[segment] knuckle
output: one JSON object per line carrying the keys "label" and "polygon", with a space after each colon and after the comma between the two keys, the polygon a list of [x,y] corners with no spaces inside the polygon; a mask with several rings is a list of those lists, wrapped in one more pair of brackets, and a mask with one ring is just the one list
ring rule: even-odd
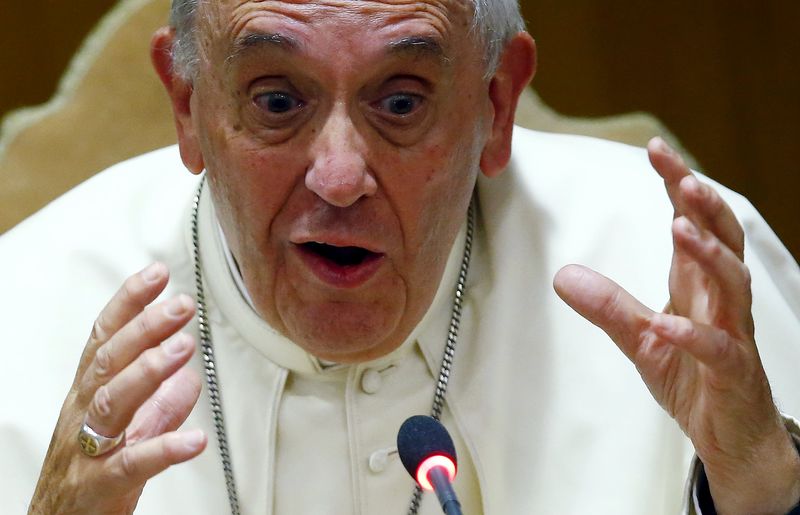
{"label": "knuckle", "polygon": [[717,261],[723,257],[723,248],[720,242],[715,238],[710,238],[705,246],[705,253],[708,259],[712,261]]}
{"label": "knuckle", "polygon": [[112,401],[111,396],[106,386],[100,386],[93,397],[90,409],[97,418],[101,420],[107,420],[111,415],[113,411],[112,408]]}
{"label": "knuckle", "polygon": [[615,291],[603,299],[600,308],[600,312],[604,320],[614,320],[616,316],[619,309],[620,300],[620,296],[619,292]]}
{"label": "knuckle", "polygon": [[110,336],[108,332],[105,328],[106,325],[104,313],[101,313],[95,321],[93,325],[91,335],[90,337],[93,342],[101,343],[107,341]]}
{"label": "knuckle", "polygon": [[741,267],[742,285],[743,289],[747,292],[751,292],[752,282],[752,274],[750,270],[746,265],[742,264]]}
{"label": "knuckle", "polygon": [[729,235],[727,242],[734,253],[741,258],[744,252],[745,248],[745,235],[744,230],[737,221],[735,225],[730,231]]}
{"label": "knuckle", "polygon": [[171,402],[165,398],[163,394],[157,393],[152,400],[152,405],[160,415],[159,419],[161,423],[162,427],[170,427],[178,423],[180,419],[180,414],[178,408]]}
{"label": "knuckle", "polygon": [[166,399],[161,391],[154,393],[152,400],[152,404],[155,409],[161,414],[161,418],[172,418],[174,415],[174,409]]}
{"label": "knuckle", "polygon": [[143,313],[136,317],[135,322],[136,329],[141,335],[145,336],[149,335],[153,333],[155,324],[152,318],[152,311],[146,309]]}
{"label": "knuckle", "polygon": [[693,323],[685,319],[679,318],[676,323],[678,337],[683,341],[688,342],[692,342],[697,340],[699,335],[697,330]]}
{"label": "knuckle", "polygon": [[727,212],[727,205],[717,191],[707,184],[703,184],[703,191],[706,198],[709,213],[715,216],[722,215]]}
{"label": "knuckle", "polygon": [[111,354],[113,347],[113,343],[109,341],[99,348],[95,356],[95,361],[94,374],[96,379],[100,381],[104,381],[108,379],[112,372],[112,365]]}
{"label": "knuckle", "polygon": [[139,471],[140,469],[135,458],[132,447],[125,446],[120,452],[120,468],[121,476],[127,479],[138,478]]}
{"label": "knuckle", "polygon": [[142,354],[137,361],[139,373],[144,380],[149,381],[153,381],[160,380],[163,368],[162,361],[158,355],[157,349],[150,349]]}

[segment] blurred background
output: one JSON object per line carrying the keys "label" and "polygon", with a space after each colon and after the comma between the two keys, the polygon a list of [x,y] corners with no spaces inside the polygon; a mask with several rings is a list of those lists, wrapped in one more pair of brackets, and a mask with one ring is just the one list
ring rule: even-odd
{"label": "blurred background", "polygon": [[[628,0],[521,0],[530,31],[538,42],[540,61],[534,88],[554,109],[571,116],[597,117],[636,111],[650,111],[670,129],[696,159],[703,172],[750,198],[795,256],[800,259],[798,143],[800,136],[800,39],[796,33],[800,17],[800,3],[795,0],[678,0],[655,2]],[[23,2],[4,2],[0,10],[0,117],[17,107],[39,104],[50,99],[70,59],[93,26],[116,2],[105,0],[83,0],[79,3],[30,0]]]}

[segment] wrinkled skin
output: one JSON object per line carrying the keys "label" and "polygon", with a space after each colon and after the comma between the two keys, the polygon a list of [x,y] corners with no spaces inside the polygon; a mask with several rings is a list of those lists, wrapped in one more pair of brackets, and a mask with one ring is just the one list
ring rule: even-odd
{"label": "wrinkled skin", "polygon": [[[174,35],[162,28],[153,39],[152,60],[172,99],[183,161],[195,174],[207,169],[218,217],[259,313],[273,326],[317,357],[356,363],[383,355],[397,347],[421,318],[436,291],[450,247],[462,223],[477,174],[498,175],[508,162],[516,99],[533,74],[534,45],[528,34],[520,34],[507,45],[498,74],[484,82],[481,55],[468,36],[469,13],[463,0],[312,1],[213,2],[200,18],[201,61],[194,82],[174,74],[169,51]],[[691,439],[705,466],[719,514],[784,513],[800,499],[800,460],[775,408],[753,337],[749,275],[743,263],[743,230],[716,192],[696,181],[678,156],[657,140],[648,147],[652,165],[664,180],[675,211],[673,264],[669,279],[671,297],[663,314],[649,310],[612,281],[582,266],[567,266],[555,277],[556,292],[578,312],[605,330],[637,368],[656,400],[673,416]],[[184,367],[195,347],[190,337],[176,334],[195,312],[190,299],[181,297],[150,305],[167,283],[167,271],[159,264],[131,278],[99,316],[57,425],[31,507],[31,513],[132,513],[145,482],[169,466],[198,456],[207,443],[200,432],[174,432],[188,415],[199,394],[199,378]],[[380,256],[379,266],[364,280],[337,283],[320,276],[294,250],[307,241],[367,248]],[[110,436],[127,429],[129,442],[99,459],[82,456],[74,439],[84,417],[96,431]]]}
{"label": "wrinkled skin", "polygon": [[[203,21],[203,59],[184,118],[181,147],[194,172],[207,168],[219,219],[258,311],[272,326],[315,356],[339,362],[365,361],[385,354],[401,344],[430,305],[455,236],[463,222],[484,151],[490,153],[495,106],[484,74],[483,53],[468,39],[472,14],[463,1],[428,1],[420,2],[246,2],[217,5]],[[319,279],[297,255],[295,246],[308,240],[370,249],[384,255],[379,271],[362,285],[344,288]],[[417,44],[416,49],[393,50],[392,45],[414,35],[440,43],[440,53]],[[253,44],[243,49],[235,43],[253,35],[276,35],[271,43]],[[276,98],[284,103],[281,113],[270,109]],[[401,114],[396,112],[395,102],[407,102]],[[498,167],[486,166],[484,172],[494,175]]]}
{"label": "wrinkled skin", "polygon": [[[367,360],[387,353],[401,344],[431,303],[456,234],[462,224],[478,172],[494,176],[508,164],[516,99],[533,75],[535,51],[530,35],[521,34],[508,44],[499,71],[486,82],[481,53],[469,38],[470,12],[464,0],[430,1],[212,2],[200,15],[201,66],[194,82],[175,74],[170,55],[174,35],[168,27],[155,33],[152,48],[153,62],[173,101],[182,157],[191,172],[207,169],[219,219],[258,310],[268,322],[314,355],[343,362]],[[168,467],[199,455],[208,443],[202,431],[175,431],[190,414],[201,390],[198,375],[185,366],[196,347],[191,337],[178,331],[195,314],[192,299],[182,296],[151,305],[167,284],[168,270],[159,263],[129,278],[99,316],[58,421],[29,512],[38,514],[133,513],[146,481]],[[380,256],[378,268],[365,280],[336,285],[312,272],[291,248],[304,241],[363,247]],[[75,438],[84,419],[101,435],[127,434],[127,441],[110,453],[92,459],[81,454]],[[269,42],[244,36],[280,34]]]}
{"label": "wrinkled skin", "polygon": [[558,294],[579,313],[606,331],[639,371],[650,392],[690,438],[704,466],[718,514],[786,514],[800,499],[800,458],[773,402],[771,391],[754,340],[749,271],[744,264],[744,232],[731,210],[713,189],[697,180],[678,155],[658,138],[648,146],[651,162],[663,179],[676,215],[672,226],[674,253],[669,280],[670,300],[661,314],[650,310],[609,279],[580,266],[564,267],[553,281]]}
{"label": "wrinkled skin", "polygon": [[[195,314],[192,299],[183,295],[158,304],[151,304],[168,283],[168,272],[163,264],[156,263],[128,279],[99,315],[89,337],[72,386],[64,402],[29,509],[29,514],[46,515],[111,514],[132,513],[147,480],[172,465],[195,457],[206,447],[207,437],[201,430],[175,432],[189,415],[200,394],[200,378],[194,371],[184,367],[196,349],[192,337],[178,332]],[[111,436],[126,432],[125,442],[113,451],[93,459],[82,454],[76,438],[84,419],[98,434]]]}

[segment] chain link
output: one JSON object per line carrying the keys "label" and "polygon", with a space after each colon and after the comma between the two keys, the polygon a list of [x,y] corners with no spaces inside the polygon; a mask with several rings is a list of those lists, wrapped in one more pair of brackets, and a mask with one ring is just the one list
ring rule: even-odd
{"label": "chain link", "polygon": [[[462,304],[466,288],[466,284],[470,263],[474,233],[475,217],[475,203],[474,196],[468,210],[466,235],[462,260],[455,292],[449,330],[433,401],[431,412],[431,417],[439,421],[443,407],[456,350],[457,341],[462,313]],[[421,487],[417,484],[414,489],[408,511],[408,515],[417,515],[423,493]]]}
{"label": "chain link", "polygon": [[[240,515],[239,504],[233,472],[232,461],[229,450],[222,407],[221,391],[217,377],[216,365],[203,285],[199,238],[199,208],[201,196],[205,181],[205,175],[201,180],[194,198],[192,208],[191,223],[199,332],[210,402],[226,485],[232,515]],[[468,211],[466,236],[462,261],[453,302],[453,307],[448,334],[432,405],[431,415],[434,419],[440,420],[454,359],[462,311],[462,302],[464,297],[471,255],[475,221],[475,207],[473,198]],[[407,515],[417,515],[421,501],[422,489],[417,485],[414,490]]]}
{"label": "chain link", "polygon": [[196,195],[193,201],[191,223],[194,260],[194,270],[197,299],[197,312],[200,338],[210,403],[216,431],[217,440],[222,462],[228,496],[232,515],[240,515],[239,504],[233,472],[232,463],[227,440],[220,392],[216,369],[210,324],[208,320],[203,283],[199,241],[199,204],[205,180],[203,176],[198,187]]}

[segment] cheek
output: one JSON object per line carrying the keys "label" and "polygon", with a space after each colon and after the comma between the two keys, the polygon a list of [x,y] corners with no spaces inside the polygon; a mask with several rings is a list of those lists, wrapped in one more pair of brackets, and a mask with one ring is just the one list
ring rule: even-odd
{"label": "cheek", "polygon": [[471,145],[458,143],[448,146],[442,145],[431,147],[418,162],[427,163],[419,175],[417,196],[421,199],[422,208],[437,213],[456,211],[468,201],[473,189],[477,174],[477,157]]}
{"label": "cheek", "polygon": [[410,162],[425,163],[424,168],[408,171],[408,175],[415,177],[398,186],[399,197],[393,200],[403,222],[407,258],[414,266],[413,274],[421,278],[421,282],[432,281],[436,271],[445,264],[453,240],[464,221],[478,171],[470,144],[433,145]]}
{"label": "cheek", "polygon": [[[252,227],[245,232],[256,238],[255,230],[264,238],[270,232],[272,221],[285,205],[297,183],[295,167],[286,157],[262,149],[240,148],[235,139],[230,142],[213,169],[209,167],[209,174],[231,215],[239,221],[241,226]],[[280,169],[276,168],[276,163],[282,163]]]}
{"label": "cheek", "polygon": [[219,219],[235,255],[244,257],[244,251],[251,253],[265,253],[274,220],[292,194],[303,168],[302,152],[287,145],[268,146],[250,131],[244,129],[236,101],[232,96],[214,92],[225,91],[224,86],[212,77],[200,85],[196,94],[203,107],[198,113],[198,133],[202,141],[203,156],[214,195]]}
{"label": "cheek", "polygon": [[[241,132],[218,130],[209,135],[216,139],[210,147],[212,156],[208,161],[208,176],[214,194],[218,217],[231,248],[244,270],[262,275],[265,271],[264,263],[276,265],[275,222],[291,197],[297,184],[297,163],[292,163],[290,153],[266,150],[252,142]],[[280,163],[280,169],[276,168],[276,163]],[[268,279],[260,276],[261,281]]]}
{"label": "cheek", "polygon": [[443,163],[447,163],[447,154],[443,145],[434,145],[425,152],[424,160],[420,161],[426,164],[423,175],[425,184],[430,184],[435,182],[440,174],[443,167]]}

